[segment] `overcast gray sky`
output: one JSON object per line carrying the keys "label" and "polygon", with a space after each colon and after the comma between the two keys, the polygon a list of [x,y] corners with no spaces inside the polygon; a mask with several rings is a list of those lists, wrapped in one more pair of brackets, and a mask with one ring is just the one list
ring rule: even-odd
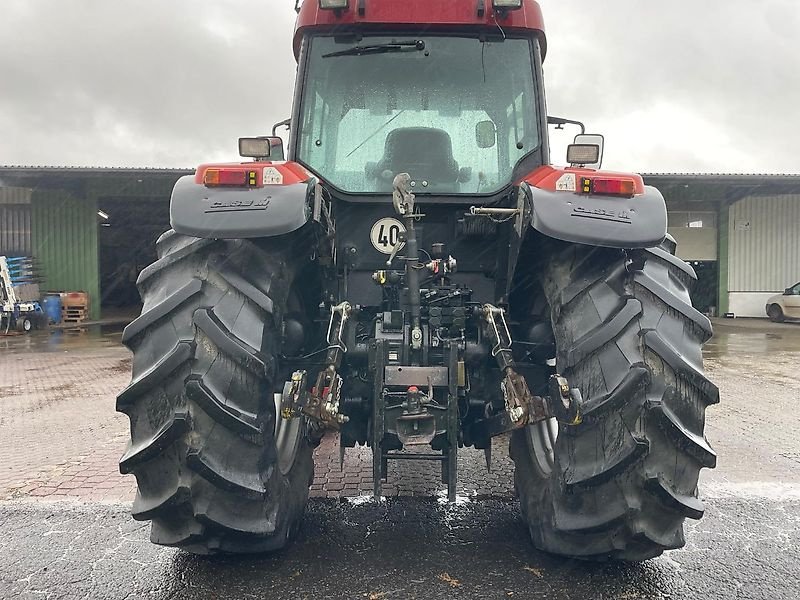
{"label": "overcast gray sky", "polygon": [[[110,166],[195,166],[203,161],[236,159],[236,137],[267,133],[273,123],[289,116],[295,69],[291,41],[294,19],[293,0],[3,0],[0,27],[0,164]],[[796,0],[541,0],[548,29],[549,53],[545,64],[549,113],[584,120],[591,131],[606,134],[606,167],[651,172],[800,172],[800,154],[794,145],[800,137],[800,2]],[[554,141],[555,159],[563,155],[564,138]]]}

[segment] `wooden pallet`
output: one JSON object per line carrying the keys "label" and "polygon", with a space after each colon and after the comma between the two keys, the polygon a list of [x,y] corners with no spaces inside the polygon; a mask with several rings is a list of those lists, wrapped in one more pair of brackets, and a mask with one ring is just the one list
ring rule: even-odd
{"label": "wooden pallet", "polygon": [[67,306],[62,308],[62,322],[67,323],[80,323],[86,320],[88,316],[88,311],[85,306]]}

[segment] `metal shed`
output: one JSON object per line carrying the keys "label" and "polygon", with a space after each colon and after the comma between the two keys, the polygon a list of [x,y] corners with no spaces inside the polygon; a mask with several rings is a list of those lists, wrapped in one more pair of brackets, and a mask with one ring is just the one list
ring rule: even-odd
{"label": "metal shed", "polygon": [[774,174],[645,174],[646,182],[659,188],[667,200],[671,234],[678,240],[678,256],[697,265],[699,274],[712,267],[716,272],[716,313],[721,314],[730,313],[740,317],[766,317],[764,300],[800,280],[800,175]]}
{"label": "metal shed", "polygon": [[[150,229],[166,230],[169,226],[167,212],[171,189],[178,177],[193,171],[181,169],[136,169],[0,166],[0,254],[32,256],[36,259],[41,279],[41,291],[86,291],[90,298],[90,319],[98,320],[111,292],[104,279],[105,274],[115,275],[115,265],[140,248],[147,248],[147,260],[155,258],[153,244],[155,236]],[[131,244],[131,235],[144,220],[151,226]],[[114,207],[117,221],[109,221],[109,206]],[[115,244],[115,239],[125,238],[123,243]],[[136,214],[127,221],[125,215]]]}
{"label": "metal shed", "polygon": [[[137,298],[133,284],[136,272],[155,257],[153,246],[158,233],[168,228],[168,202],[173,184],[180,176],[194,172],[189,169],[86,168],[63,167],[0,167],[0,253],[34,255],[39,261],[43,276],[42,290],[86,290],[92,298],[91,318],[100,318],[102,305],[111,309],[120,298]],[[645,174],[645,182],[659,188],[666,198],[669,214],[669,232],[678,240],[678,256],[692,263],[700,278],[694,299],[698,308],[721,314],[731,312],[739,316],[764,317],[764,299],[800,280],[800,175],[661,174]]]}

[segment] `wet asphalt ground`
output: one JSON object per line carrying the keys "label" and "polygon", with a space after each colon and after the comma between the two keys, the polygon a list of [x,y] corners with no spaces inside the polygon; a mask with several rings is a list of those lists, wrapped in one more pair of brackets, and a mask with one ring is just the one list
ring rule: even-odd
{"label": "wet asphalt ground", "polygon": [[369,502],[357,506],[346,500],[312,500],[301,536],[286,552],[267,558],[205,558],[154,546],[147,541],[147,527],[129,520],[125,507],[112,505],[10,504],[0,507],[3,535],[0,583],[6,598],[149,598],[153,599],[260,598],[370,598],[520,598],[565,599],[714,598],[793,599],[798,598],[800,526],[800,498],[777,502],[760,499],[726,497],[707,502],[708,514],[700,524],[689,524],[687,548],[643,564],[593,564],[547,556],[532,549],[518,515],[518,506],[510,499],[485,499],[447,508],[432,500],[405,498],[378,505]]}
{"label": "wet asphalt ground", "polygon": [[[131,521],[126,503],[13,499],[0,502],[0,598],[451,598],[559,598],[570,599],[731,598],[800,599],[800,418],[796,412],[800,394],[800,326],[741,321],[716,324],[716,337],[706,346],[706,367],[721,390],[722,403],[708,410],[707,436],[719,455],[717,470],[703,472],[701,491],[707,514],[700,522],[687,521],[687,547],[642,564],[592,564],[545,555],[532,548],[515,500],[510,495],[468,496],[451,506],[436,498],[398,497],[376,505],[366,499],[312,498],[300,537],[284,553],[263,557],[202,558],[148,543],[148,525]],[[29,349],[0,344],[0,352],[40,352],[36,341],[26,340]]]}

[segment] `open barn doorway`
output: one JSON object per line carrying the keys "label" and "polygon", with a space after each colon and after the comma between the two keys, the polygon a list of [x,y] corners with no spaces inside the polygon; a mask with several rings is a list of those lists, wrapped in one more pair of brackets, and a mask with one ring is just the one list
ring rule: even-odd
{"label": "open barn doorway", "polygon": [[165,198],[154,199],[150,198],[139,199],[126,198],[122,199],[99,199],[97,204],[99,225],[98,237],[100,289],[103,318],[135,318],[141,310],[141,302],[135,281],[142,269],[156,260],[155,242],[161,234],[169,228],[169,200]]}

